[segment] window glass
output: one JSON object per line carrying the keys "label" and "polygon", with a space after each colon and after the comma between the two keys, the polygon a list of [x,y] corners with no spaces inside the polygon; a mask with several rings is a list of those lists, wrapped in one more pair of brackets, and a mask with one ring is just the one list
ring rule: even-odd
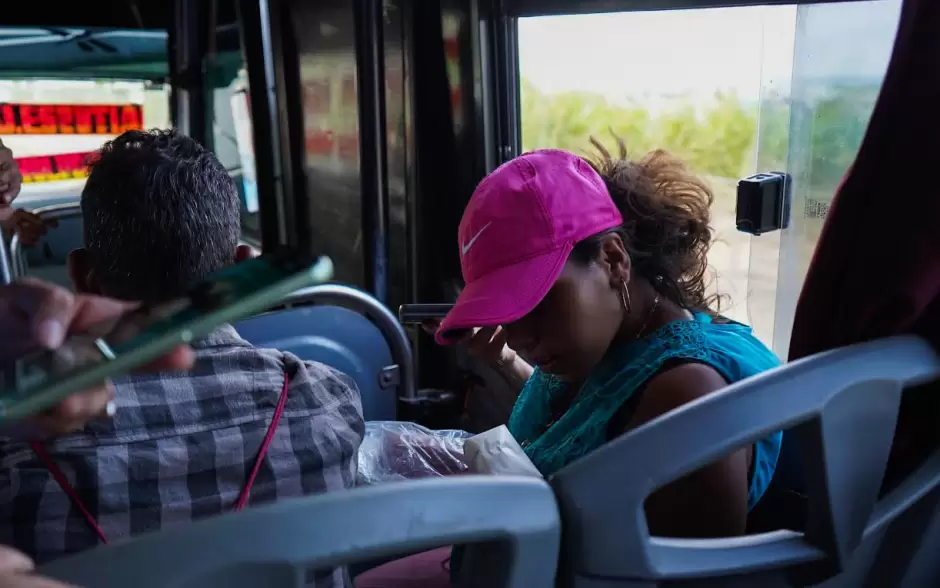
{"label": "window glass", "polygon": [[362,287],[364,283],[364,252],[359,167],[358,100],[354,30],[351,4],[331,3],[296,3],[291,14],[297,36],[304,119],[305,158],[311,214],[311,224],[317,249],[330,257],[334,263],[334,281]]}
{"label": "window glass", "polygon": [[[795,9],[792,60],[775,71],[765,71],[762,82],[757,160],[761,170],[784,169],[794,178],[791,226],[762,243],[763,237],[752,239],[750,284],[763,287],[775,284],[775,314],[772,323],[774,349],[782,356],[787,351],[798,296],[832,198],[861,144],[887,69],[900,16],[901,0],[874,0],[833,4],[802,5]],[[753,295],[749,305],[753,311],[761,299]]]}
{"label": "window glass", "polygon": [[237,186],[241,206],[242,238],[253,245],[260,245],[260,224],[258,196],[255,172],[253,134],[250,112],[250,101],[247,74],[239,50],[221,54],[209,60],[207,82],[212,85],[211,104],[207,104],[211,114],[211,147],[221,162],[229,172]]}
{"label": "window glass", "polygon": [[[752,326],[757,336],[784,356],[795,304],[828,202],[856,153],[884,75],[898,19],[899,0],[799,6],[789,5],[540,17],[519,19],[519,48],[523,150],[555,146],[581,154],[589,152],[591,135],[611,147],[611,131],[624,139],[634,158],[656,147],[674,152],[710,183],[715,197],[710,216],[716,239],[709,253],[711,291],[722,295],[721,314]],[[735,229],[736,180],[759,171],[786,171],[794,175],[793,215],[790,229],[754,238]]]}

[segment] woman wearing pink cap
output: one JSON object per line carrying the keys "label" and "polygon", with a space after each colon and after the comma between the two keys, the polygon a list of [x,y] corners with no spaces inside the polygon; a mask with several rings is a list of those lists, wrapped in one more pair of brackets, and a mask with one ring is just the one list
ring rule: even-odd
{"label": "woman wearing pink cap", "polygon": [[[548,475],[624,433],[671,410],[778,364],[777,358],[742,325],[721,320],[715,311],[716,297],[706,294],[707,255],[712,239],[710,220],[711,191],[680,160],[658,150],[637,161],[628,160],[623,142],[616,158],[594,141],[600,155],[592,163],[559,149],[534,151],[502,165],[479,184],[467,206],[459,228],[461,267],[466,286],[435,334],[442,345],[465,339],[478,357],[488,359],[511,382],[519,382],[520,392],[507,426],[542,473]],[[674,537],[720,537],[744,534],[747,515],[767,488],[776,465],[782,434],[778,432],[657,491],[647,500],[646,513],[651,534]],[[358,577],[359,588],[407,585],[406,576],[430,586],[430,570],[448,556],[438,550],[388,564]]]}

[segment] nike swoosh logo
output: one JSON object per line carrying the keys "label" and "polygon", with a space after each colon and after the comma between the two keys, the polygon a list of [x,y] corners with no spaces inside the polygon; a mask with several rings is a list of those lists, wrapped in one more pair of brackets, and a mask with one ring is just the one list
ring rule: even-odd
{"label": "nike swoosh logo", "polygon": [[465,256],[475,242],[486,229],[490,226],[491,222],[489,222],[480,229],[466,244],[462,246],[462,256]]}

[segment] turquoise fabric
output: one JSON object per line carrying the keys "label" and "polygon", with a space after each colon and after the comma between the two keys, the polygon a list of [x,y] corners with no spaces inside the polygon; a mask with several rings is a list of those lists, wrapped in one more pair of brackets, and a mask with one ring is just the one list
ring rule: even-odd
{"label": "turquoise fabric", "polygon": [[[749,327],[736,323],[716,323],[706,314],[695,314],[692,320],[681,320],[666,325],[640,340],[613,348],[590,375],[568,410],[549,429],[543,430],[550,419],[552,399],[565,391],[564,384],[549,374],[536,370],[519,395],[509,420],[509,428],[538,469],[547,476],[608,442],[608,424],[620,407],[668,362],[677,360],[698,362],[713,367],[731,384],[779,365],[777,357],[753,336]],[[753,508],[765,491],[773,475],[780,449],[783,432],[777,432],[758,441],[754,447],[754,468],[749,490],[749,509]]]}
{"label": "turquoise fabric", "polygon": [[[523,388],[509,418],[509,429],[538,469],[548,476],[607,442],[608,424],[620,407],[669,361],[692,361],[711,366],[731,384],[780,365],[777,357],[752,334],[749,327],[736,323],[715,323],[707,314],[695,314],[693,319],[671,322],[638,341],[613,348],[588,377],[571,406],[548,430],[543,430],[550,419],[552,399],[565,391],[564,383],[537,369]],[[777,432],[757,442],[754,447],[754,468],[748,495],[748,509],[752,509],[769,485],[777,463],[783,432]]]}
{"label": "turquoise fabric", "polygon": [[[545,426],[550,422],[552,398],[564,392],[564,384],[552,376],[537,369],[524,386],[514,406],[508,425],[510,431],[542,474],[547,476],[608,442],[608,424],[620,407],[669,361],[691,361],[711,366],[729,382],[733,383],[778,366],[779,359],[753,335],[749,327],[736,323],[714,323],[709,315],[697,314],[692,319],[669,323],[640,340],[613,348],[589,376],[575,400],[561,418],[545,431]],[[766,491],[774,473],[782,442],[782,430],[755,442],[753,456],[754,464],[748,497],[749,512]],[[452,550],[451,569],[454,579],[462,559],[462,548],[456,547]]]}

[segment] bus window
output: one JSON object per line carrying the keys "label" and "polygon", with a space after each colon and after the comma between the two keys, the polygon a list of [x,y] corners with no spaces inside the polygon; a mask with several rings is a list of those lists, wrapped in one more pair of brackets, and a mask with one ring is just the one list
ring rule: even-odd
{"label": "bus window", "polygon": [[[518,25],[522,149],[553,147],[588,153],[590,135],[611,147],[611,131],[624,139],[633,157],[658,147],[674,152],[710,183],[715,196],[711,216],[716,238],[709,254],[712,290],[722,296],[721,314],[753,327],[757,336],[784,357],[796,301],[829,199],[857,151],[885,71],[896,28],[900,4],[899,0],[812,5],[785,5],[519,18]],[[736,180],[754,172],[784,170],[794,175],[793,212],[790,229],[755,238],[735,229]]]}
{"label": "bus window", "polygon": [[260,220],[255,168],[253,135],[250,107],[248,78],[242,50],[234,0],[223,0],[210,13],[210,30],[215,31],[204,56],[203,65],[206,98],[205,102],[206,142],[229,172],[235,182],[240,199],[243,240],[260,247]]}
{"label": "bus window", "polygon": [[259,205],[255,176],[254,151],[247,74],[243,66],[240,52],[233,52],[229,55],[218,55],[215,59],[207,58],[209,63],[207,80],[214,85],[211,90],[211,103],[206,105],[210,112],[212,150],[229,172],[236,184],[241,204],[242,222],[242,238],[256,246],[260,245]]}
{"label": "bus window", "polygon": [[318,249],[331,257],[335,265],[334,281],[363,287],[365,262],[362,232],[362,208],[359,179],[359,150],[355,45],[352,10],[350,6],[310,7],[297,4],[292,12],[292,20],[297,35],[304,121],[305,158],[311,213],[316,231],[315,238]]}
{"label": "bus window", "polygon": [[[835,4],[800,5],[795,9],[792,64],[788,84],[775,84],[773,79],[765,78],[762,89],[761,114],[757,154],[758,167],[762,170],[785,169],[793,176],[793,197],[790,228],[774,235],[779,247],[773,344],[778,353],[787,351],[798,297],[831,200],[845,173],[854,160],[863,138],[887,69],[900,17],[901,0],[870,0]],[[752,259],[751,276],[759,275],[761,269]],[[762,237],[752,239],[752,253],[756,244]]]}
{"label": "bus window", "polygon": [[[34,209],[52,205],[77,205],[87,176],[87,158],[107,141],[128,130],[171,126],[169,87],[165,84],[168,68],[166,30],[71,28],[48,28],[2,27],[0,31],[0,138],[13,152],[24,178],[24,185],[14,207]],[[17,269],[67,287],[70,283],[65,266],[67,253],[82,243],[81,222],[76,216],[63,220],[37,246],[24,250],[26,265],[14,262]]]}

